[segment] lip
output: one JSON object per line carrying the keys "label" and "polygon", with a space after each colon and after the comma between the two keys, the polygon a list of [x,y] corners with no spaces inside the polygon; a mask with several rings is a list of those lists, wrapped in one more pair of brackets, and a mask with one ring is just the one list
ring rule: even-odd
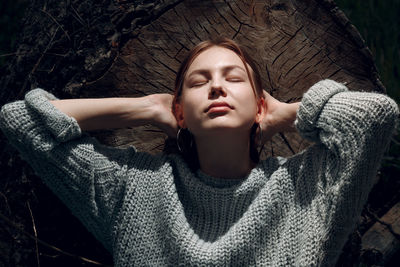
{"label": "lip", "polygon": [[227,103],[225,102],[221,102],[217,101],[219,102],[214,102],[208,106],[205,110],[206,113],[212,110],[213,111],[217,112],[221,112],[225,111],[229,109],[233,109],[234,108]]}

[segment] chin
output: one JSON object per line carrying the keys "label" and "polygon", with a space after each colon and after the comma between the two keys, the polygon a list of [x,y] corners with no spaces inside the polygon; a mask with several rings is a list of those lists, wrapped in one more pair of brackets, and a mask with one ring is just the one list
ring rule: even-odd
{"label": "chin", "polygon": [[193,129],[193,132],[196,137],[196,133],[198,133],[204,136],[206,135],[210,135],[221,134],[221,133],[226,134],[230,132],[238,132],[236,133],[246,132],[246,133],[251,131],[251,126],[253,125],[245,125],[230,123],[226,123],[221,122],[217,123],[214,123],[206,125],[203,126],[205,127],[196,127],[196,129]]}
{"label": "chin", "polygon": [[188,120],[193,123],[188,123],[187,125],[190,131],[196,136],[197,134],[202,135],[207,135],[230,131],[245,132],[250,132],[252,127],[254,124],[254,118],[240,118],[228,116],[217,116],[213,118],[209,118],[205,119],[203,118],[196,120]]}

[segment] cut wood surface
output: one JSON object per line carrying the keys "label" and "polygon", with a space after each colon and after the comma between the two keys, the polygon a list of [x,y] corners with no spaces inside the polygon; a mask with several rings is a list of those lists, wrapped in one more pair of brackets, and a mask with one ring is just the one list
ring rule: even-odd
{"label": "cut wood surface", "polygon": [[[302,94],[317,80],[327,78],[346,83],[351,90],[386,92],[379,80],[372,56],[358,32],[331,0],[205,0],[162,0],[144,1],[122,0],[80,1],[39,0],[32,1],[25,18],[15,55],[9,58],[9,64],[0,70],[0,104],[23,98],[26,92],[36,87],[44,88],[61,98],[127,96],[140,96],[155,93],[172,93],[175,75],[182,60],[190,49],[200,41],[221,36],[231,38],[243,45],[256,61],[261,72],[264,88],[281,101],[292,102],[301,100]],[[104,249],[46,188],[0,134],[0,213],[14,223],[8,224],[0,219],[0,266],[29,266],[38,261],[41,266],[87,266],[87,263],[39,245],[23,233],[27,231],[48,243],[78,256],[82,256],[111,265],[111,257]],[[97,132],[93,134],[106,144],[123,147],[133,145],[140,150],[157,153],[163,150],[165,135],[153,127],[144,126],[136,128]],[[294,133],[277,134],[265,147],[263,156],[290,156],[310,145]],[[350,253],[357,245],[350,244],[351,249],[342,254],[343,262],[348,262]]]}
{"label": "cut wood surface", "polygon": [[400,249],[400,202],[395,205],[377,222],[363,235],[362,240],[362,249],[364,258],[369,257],[372,255],[375,255],[375,257],[379,257],[382,263],[387,262],[391,257],[394,254]]}
{"label": "cut wood surface", "polygon": [[[210,38],[225,37],[232,38],[244,46],[258,63],[265,89],[275,97],[284,102],[300,101],[303,93],[318,79],[328,78],[345,83],[350,89],[368,91],[385,91],[378,79],[372,59],[359,34],[345,18],[343,14],[328,1],[204,1],[187,0],[180,3],[149,24],[133,32],[134,37],[127,41],[118,53],[114,55],[113,62],[103,75],[94,81],[83,83],[79,91],[79,96],[140,96],[160,92],[173,93],[174,78],[181,62],[189,50],[199,42]],[[153,128],[143,127],[136,129],[127,129],[115,131],[103,140],[109,144],[118,146],[133,145],[139,149],[155,153],[163,150],[164,135]],[[309,144],[296,134],[281,133],[265,146],[263,156],[289,156],[304,149]]]}

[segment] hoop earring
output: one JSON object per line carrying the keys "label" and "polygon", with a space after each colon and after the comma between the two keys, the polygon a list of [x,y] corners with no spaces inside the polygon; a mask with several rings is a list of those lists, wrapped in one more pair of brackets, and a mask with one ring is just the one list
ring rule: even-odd
{"label": "hoop earring", "polygon": [[[193,145],[193,139],[192,135],[188,129],[179,128],[176,139],[177,139],[177,145],[180,152],[184,154],[188,150],[192,149]],[[187,143],[190,138],[190,142],[188,147],[187,144]]]}
{"label": "hoop earring", "polygon": [[263,135],[262,134],[262,128],[260,123],[258,123],[259,132],[258,137],[258,147],[261,147],[263,145],[262,140]]}
{"label": "hoop earring", "polygon": [[259,130],[259,139],[258,146],[259,148],[258,153],[258,157],[260,158],[265,145],[265,141],[263,144],[262,137],[263,137],[262,133],[262,129],[261,124],[258,124]]}
{"label": "hoop earring", "polygon": [[178,130],[176,140],[177,138],[177,145],[180,152],[183,153],[183,149],[180,144],[180,137],[182,132],[182,128],[178,128],[180,129]]}

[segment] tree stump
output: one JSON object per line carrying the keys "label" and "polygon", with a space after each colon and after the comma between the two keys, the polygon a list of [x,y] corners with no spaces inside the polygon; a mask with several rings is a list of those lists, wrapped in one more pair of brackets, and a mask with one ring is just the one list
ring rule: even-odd
{"label": "tree stump", "polygon": [[[377,74],[371,53],[358,32],[332,0],[283,0],[261,1],[218,0],[198,1],[194,0],[136,1],[121,0],[77,1],[40,0],[32,3],[26,14],[22,32],[15,56],[9,59],[9,64],[1,70],[0,90],[0,105],[21,98],[31,88],[41,87],[61,98],[134,96],[141,96],[156,93],[173,93],[174,78],[181,62],[188,51],[200,41],[221,36],[233,39],[246,47],[259,66],[264,87],[272,95],[282,101],[292,102],[301,100],[302,94],[318,79],[328,78],[345,83],[352,90],[386,92]],[[84,264],[84,260],[66,256],[43,245],[38,245],[21,232],[21,228],[33,234],[31,228],[37,226],[37,237],[51,244],[58,244],[73,254],[84,254],[111,265],[111,258],[85,231],[33,174],[30,168],[20,160],[1,135],[0,201],[1,213],[0,248],[7,248],[0,253],[0,264],[21,266],[30,265],[34,261],[57,266]],[[166,136],[157,129],[148,126],[99,132],[93,134],[108,145],[123,147],[133,145],[143,151],[159,154],[163,149]],[[290,156],[304,149],[309,145],[295,133],[280,133],[265,145],[262,156]],[[49,256],[38,256],[37,251],[61,258],[59,262]],[[66,229],[64,221],[73,222],[73,229]],[[22,252],[26,253],[26,257],[19,256]],[[5,217],[11,220],[7,224]]]}
{"label": "tree stump", "polygon": [[[289,102],[299,101],[303,93],[316,81],[316,77],[327,78],[346,83],[351,89],[370,91],[385,91],[377,77],[376,70],[369,52],[360,36],[337,8],[329,9],[329,2],[317,1],[277,1],[270,3],[263,1],[204,1],[200,3],[193,0],[180,3],[144,27],[133,31],[134,38],[129,39],[113,57],[111,65],[100,76],[78,84],[69,84],[75,96],[141,96],[154,93],[173,93],[174,78],[181,62],[188,51],[199,42],[209,38],[228,37],[237,41],[248,49],[257,62],[263,79],[264,88],[271,94],[282,101]],[[143,127],[136,129],[124,129],[115,131],[104,140],[108,144],[119,146],[133,145],[141,150],[152,152],[161,152],[165,136],[156,130]],[[308,144],[296,134],[280,134],[265,146],[264,156],[289,156],[305,148]]]}
{"label": "tree stump", "polygon": [[362,240],[362,256],[365,262],[371,261],[371,255],[375,260],[374,264],[384,264],[388,262],[391,258],[400,248],[400,201],[390,209],[381,219],[377,219],[377,222],[363,235]]}

